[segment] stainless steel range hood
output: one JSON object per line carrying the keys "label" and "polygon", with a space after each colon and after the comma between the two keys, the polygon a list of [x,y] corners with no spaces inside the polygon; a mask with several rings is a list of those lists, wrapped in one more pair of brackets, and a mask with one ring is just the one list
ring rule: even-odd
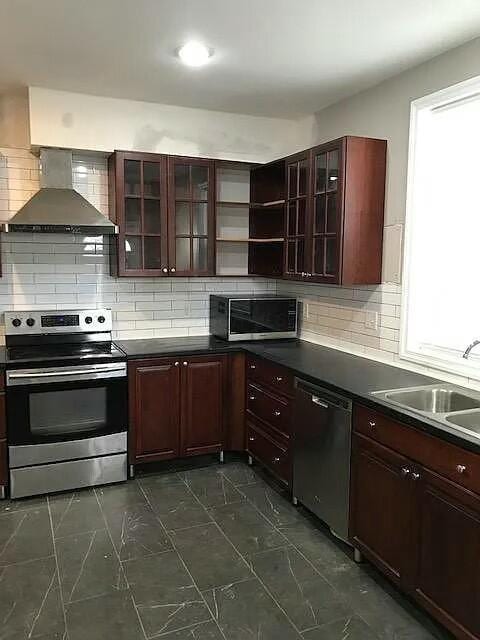
{"label": "stainless steel range hood", "polygon": [[118,233],[118,228],[72,187],[72,152],[68,150],[40,149],[40,189],[11,219],[4,227],[5,232],[40,232],[81,233],[94,235],[113,234]]}

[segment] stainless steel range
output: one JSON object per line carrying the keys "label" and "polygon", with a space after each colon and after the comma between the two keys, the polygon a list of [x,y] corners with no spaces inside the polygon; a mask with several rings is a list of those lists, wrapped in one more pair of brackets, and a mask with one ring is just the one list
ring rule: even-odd
{"label": "stainless steel range", "polygon": [[112,320],[111,311],[107,309],[5,312],[7,357],[6,372],[7,429],[10,476],[10,496],[16,498],[127,480],[127,371],[125,355],[111,341]]}

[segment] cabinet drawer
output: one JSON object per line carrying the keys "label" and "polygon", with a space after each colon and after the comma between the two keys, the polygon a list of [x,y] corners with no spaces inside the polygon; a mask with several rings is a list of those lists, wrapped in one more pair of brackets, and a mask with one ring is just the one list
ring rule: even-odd
{"label": "cabinet drawer", "polygon": [[480,454],[465,450],[441,439],[422,432],[390,418],[378,411],[357,404],[354,408],[354,417],[353,428],[357,433],[361,433],[391,448],[430,469],[466,488],[480,494]]}
{"label": "cabinet drawer", "polygon": [[288,370],[283,367],[274,364],[259,358],[247,358],[247,377],[248,381],[258,382],[265,385],[276,392],[289,396],[293,396],[294,386],[294,377]]}
{"label": "cabinet drawer", "polygon": [[247,423],[247,450],[253,457],[257,459],[273,472],[273,473],[289,484],[290,478],[290,458],[288,449],[282,446],[271,438],[267,433],[251,423]]}
{"label": "cabinet drawer", "polygon": [[290,401],[270,393],[255,384],[249,383],[247,390],[247,410],[256,417],[266,422],[275,429],[281,432],[285,437],[289,437],[291,430],[291,405]]}

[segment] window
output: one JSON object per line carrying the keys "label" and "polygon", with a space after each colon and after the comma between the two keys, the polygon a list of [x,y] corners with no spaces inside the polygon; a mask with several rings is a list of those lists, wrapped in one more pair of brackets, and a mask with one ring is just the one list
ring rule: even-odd
{"label": "window", "polygon": [[462,356],[466,346],[475,339],[480,339],[480,77],[454,86],[413,102],[411,116],[404,273],[404,298],[402,308],[401,357],[447,371],[480,379],[480,346],[466,361]]}

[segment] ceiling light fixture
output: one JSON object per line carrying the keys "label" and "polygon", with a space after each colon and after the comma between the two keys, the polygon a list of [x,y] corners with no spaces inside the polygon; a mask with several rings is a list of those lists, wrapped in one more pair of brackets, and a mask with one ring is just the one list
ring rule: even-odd
{"label": "ceiling light fixture", "polygon": [[197,67],[205,65],[213,54],[213,51],[201,43],[193,41],[190,41],[178,49],[178,56],[183,63],[188,66]]}

